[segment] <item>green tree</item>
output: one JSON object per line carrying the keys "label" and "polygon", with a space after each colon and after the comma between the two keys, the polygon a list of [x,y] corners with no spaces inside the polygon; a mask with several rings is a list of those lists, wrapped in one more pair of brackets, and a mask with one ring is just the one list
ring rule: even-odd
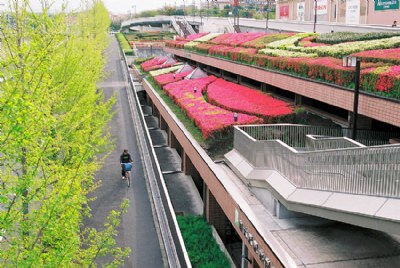
{"label": "green tree", "polygon": [[[103,53],[108,43],[109,14],[100,0],[87,1],[87,10],[74,14],[61,13],[50,15],[47,1],[42,2],[42,13],[33,12],[27,0],[9,0],[8,5],[10,10],[6,16],[1,16],[0,26],[1,32],[0,76],[5,77],[0,86],[0,164],[0,235],[2,239],[0,246],[0,267],[33,267],[92,266],[96,258],[109,253],[115,257],[110,266],[120,265],[130,250],[115,247],[115,228],[119,223],[120,212],[112,212],[102,231],[82,227],[83,218],[90,215],[87,194],[95,188],[93,181],[95,171],[99,169],[102,160],[98,155],[109,150],[108,136],[105,132],[107,123],[111,118],[112,99],[106,102],[101,92],[97,90],[96,84],[103,76],[104,59]],[[122,212],[128,207],[125,202],[121,207]]]}

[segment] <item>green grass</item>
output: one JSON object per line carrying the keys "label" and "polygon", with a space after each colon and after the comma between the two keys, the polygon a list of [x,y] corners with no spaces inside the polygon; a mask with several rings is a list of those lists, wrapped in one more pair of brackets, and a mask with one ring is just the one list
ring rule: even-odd
{"label": "green grass", "polygon": [[225,255],[220,249],[213,236],[212,235],[212,231],[210,226],[202,216],[177,216],[177,220],[180,228],[191,263],[194,268],[225,268],[230,267],[229,261]]}

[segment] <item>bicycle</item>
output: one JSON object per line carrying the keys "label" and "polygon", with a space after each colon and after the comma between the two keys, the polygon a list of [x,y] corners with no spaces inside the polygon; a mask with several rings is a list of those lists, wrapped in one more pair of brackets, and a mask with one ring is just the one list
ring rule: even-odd
{"label": "bicycle", "polygon": [[124,181],[125,180],[129,189],[131,182],[130,174],[132,167],[132,163],[121,163],[122,166],[125,172],[125,177]]}

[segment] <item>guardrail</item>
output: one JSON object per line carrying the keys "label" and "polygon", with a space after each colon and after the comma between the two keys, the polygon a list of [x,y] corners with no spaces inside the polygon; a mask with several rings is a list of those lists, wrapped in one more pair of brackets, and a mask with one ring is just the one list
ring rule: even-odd
{"label": "guardrail", "polygon": [[153,148],[151,138],[145,123],[144,117],[136,91],[133,80],[131,79],[126,58],[122,51],[120,51],[129,84],[128,99],[133,118],[133,122],[137,131],[138,142],[142,156],[143,162],[143,167],[151,189],[153,203],[157,220],[159,224],[162,242],[169,267],[174,268],[186,267],[191,268],[191,265],[175,215],[162,174],[160,167]]}
{"label": "guardrail", "polygon": [[[400,198],[400,144],[391,145],[369,146],[353,143],[357,147],[317,150],[307,151],[305,146],[306,142],[306,135],[308,131],[319,132],[311,134],[330,136],[326,133],[338,134],[340,130],[299,125],[279,124],[278,125],[242,126],[236,126],[234,130],[234,148],[257,169],[269,169],[277,171],[297,187],[309,189],[375,196]],[[325,139],[320,139],[319,144],[323,143]],[[322,147],[329,148],[332,144]],[[332,142],[326,139],[327,144]]]}

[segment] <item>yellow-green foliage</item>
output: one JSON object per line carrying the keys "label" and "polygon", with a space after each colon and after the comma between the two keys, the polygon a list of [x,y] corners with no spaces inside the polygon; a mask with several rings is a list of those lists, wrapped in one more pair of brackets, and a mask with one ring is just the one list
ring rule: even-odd
{"label": "yellow-green foliage", "polygon": [[125,37],[123,33],[118,33],[116,34],[117,40],[118,40],[121,47],[124,52],[129,52],[127,51],[131,52],[132,50],[132,49]]}
{"label": "yellow-green foliage", "polygon": [[[0,246],[0,267],[90,267],[98,256],[109,254],[115,257],[110,265],[121,265],[129,250],[115,247],[115,228],[119,223],[120,212],[112,212],[104,231],[98,232],[93,229],[85,229],[82,223],[84,217],[90,214],[87,195],[94,187],[93,178],[101,163],[100,153],[106,153],[110,147],[109,136],[105,131],[112,114],[113,97],[107,101],[96,85],[104,76],[103,70],[106,60],[103,55],[110,40],[107,33],[109,25],[108,13],[100,0],[88,1],[88,9],[71,15],[63,11],[49,16],[46,9],[32,14],[28,1],[18,1],[19,5],[12,5],[7,17],[0,18],[2,48],[0,61],[2,75],[8,78],[0,86],[0,142],[1,148],[0,161],[2,165],[0,172],[1,183],[0,192],[0,235],[4,238]],[[10,19],[16,23],[10,25]]]}

